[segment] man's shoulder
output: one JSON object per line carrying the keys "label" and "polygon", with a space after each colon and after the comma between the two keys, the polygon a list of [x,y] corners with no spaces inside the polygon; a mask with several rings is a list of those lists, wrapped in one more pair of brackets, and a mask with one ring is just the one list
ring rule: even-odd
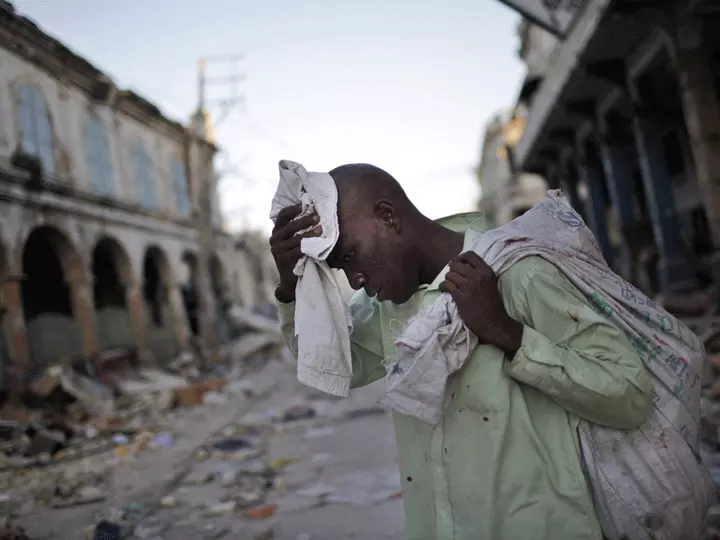
{"label": "man's shoulder", "polygon": [[563,274],[557,266],[543,257],[536,255],[528,255],[511,264],[499,277],[499,282],[503,288],[524,288],[535,279],[549,279],[554,280]]}

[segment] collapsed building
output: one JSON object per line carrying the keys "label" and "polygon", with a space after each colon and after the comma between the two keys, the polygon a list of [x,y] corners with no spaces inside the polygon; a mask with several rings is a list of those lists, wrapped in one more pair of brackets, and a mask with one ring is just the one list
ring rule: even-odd
{"label": "collapsed building", "polygon": [[265,283],[272,278],[241,263],[236,240],[224,231],[216,192],[217,178],[213,163],[217,148],[207,134],[206,115],[199,110],[188,127],[164,116],[157,107],[130,90],[121,90],[108,76],[40,29],[35,23],[17,13],[10,3],[0,0],[0,296],[2,304],[2,330],[0,334],[0,390],[19,392],[24,383],[52,363],[99,361],[130,350],[140,362],[162,364],[197,342],[209,349],[230,339],[227,308],[233,304],[248,305],[247,293],[254,285],[237,286],[238,281],[259,278]]}

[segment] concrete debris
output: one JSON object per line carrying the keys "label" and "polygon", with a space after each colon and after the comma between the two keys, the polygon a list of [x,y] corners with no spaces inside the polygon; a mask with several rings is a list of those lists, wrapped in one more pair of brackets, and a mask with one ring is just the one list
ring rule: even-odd
{"label": "concrete debris", "polygon": [[31,382],[29,386],[29,391],[40,397],[50,399],[51,394],[57,394],[63,392],[72,399],[79,401],[92,413],[101,416],[110,415],[114,408],[113,393],[111,389],[82,375],[70,367],[64,366],[54,366],[49,368],[37,379]]}

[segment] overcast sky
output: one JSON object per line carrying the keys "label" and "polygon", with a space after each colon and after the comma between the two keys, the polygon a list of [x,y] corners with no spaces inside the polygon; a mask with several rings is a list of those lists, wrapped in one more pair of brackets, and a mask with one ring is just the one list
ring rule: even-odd
{"label": "overcast sky", "polygon": [[[434,217],[472,209],[480,191],[471,171],[478,162],[483,124],[499,109],[513,106],[524,71],[518,58],[517,15],[496,0],[446,1],[400,0],[349,2],[338,0],[281,1],[156,0],[141,2],[111,2],[107,0],[14,0],[15,7],[74,50],[116,78],[120,86],[133,88],[175,119],[186,120],[197,104],[197,60],[201,55],[245,54],[241,67],[247,79],[238,87],[244,101],[217,127],[217,140],[236,171],[221,180],[222,205],[233,228],[248,227],[269,229],[269,205],[277,183],[277,162],[281,159],[297,160],[309,170],[327,170],[346,162],[371,162],[396,176],[422,211]],[[230,64],[209,63],[208,76],[229,76]],[[230,96],[230,89],[212,85],[207,92],[211,100]]]}

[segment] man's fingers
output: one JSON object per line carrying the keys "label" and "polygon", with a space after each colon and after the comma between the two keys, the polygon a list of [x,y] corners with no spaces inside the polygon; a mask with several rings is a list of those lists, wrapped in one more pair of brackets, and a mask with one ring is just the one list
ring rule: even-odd
{"label": "man's fingers", "polygon": [[449,281],[445,280],[445,281],[441,282],[439,286],[439,289],[441,292],[448,293],[452,296],[456,293],[458,292],[458,290],[457,286],[453,283]]}
{"label": "man's fingers", "polygon": [[455,260],[462,263],[472,267],[477,270],[492,270],[478,254],[472,251],[468,251],[461,254]]}
{"label": "man's fingers", "polygon": [[276,220],[275,229],[281,229],[286,225],[295,217],[302,211],[302,204],[298,204],[293,206],[283,208],[279,213]]}
{"label": "man's fingers", "polygon": [[318,222],[318,217],[313,215],[305,216],[289,223],[283,227],[274,231],[270,239],[271,244],[286,240],[292,237],[297,233],[312,226]]}
{"label": "man's fingers", "polygon": [[466,278],[459,274],[452,271],[446,273],[444,281],[454,284],[457,289],[461,289],[467,281]]}
{"label": "man's fingers", "polygon": [[296,234],[288,239],[282,240],[277,240],[271,244],[271,250],[275,253],[281,253],[289,251],[301,245],[302,238],[307,238],[320,236],[322,233],[322,227],[318,225],[318,226],[307,232],[300,234]]}
{"label": "man's fingers", "polygon": [[472,270],[472,267],[464,263],[457,260],[450,261],[449,267],[450,271],[460,275],[467,278]]}

